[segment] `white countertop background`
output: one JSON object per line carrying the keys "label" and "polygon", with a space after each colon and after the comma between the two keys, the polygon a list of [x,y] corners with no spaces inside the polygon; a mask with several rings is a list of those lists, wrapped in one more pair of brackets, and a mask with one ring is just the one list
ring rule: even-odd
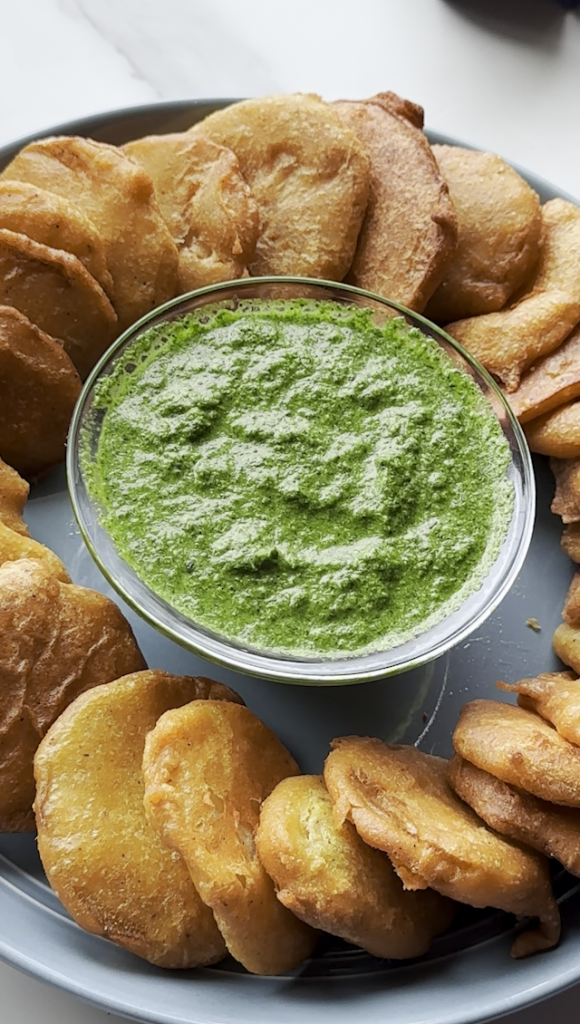
{"label": "white countertop background", "polygon": [[[531,170],[580,199],[580,10],[565,13],[554,0],[288,0],[47,0],[0,0],[0,145],[61,122],[110,109],[178,98],[243,96],[292,91],[314,91],[329,99],[364,97],[388,88],[425,106],[427,126],[495,152]],[[111,1024],[121,1019],[90,1007],[0,964],[0,1024]],[[540,1005],[503,1019],[508,1024],[541,1024],[551,1016],[561,1024],[579,1024],[580,986]]]}

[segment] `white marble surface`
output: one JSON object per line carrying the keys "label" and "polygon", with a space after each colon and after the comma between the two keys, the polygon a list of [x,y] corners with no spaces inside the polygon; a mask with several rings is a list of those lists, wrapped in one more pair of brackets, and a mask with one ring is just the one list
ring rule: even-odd
{"label": "white marble surface", "polygon": [[[425,105],[428,126],[503,154],[580,198],[580,11],[564,14],[553,0],[290,0],[45,0],[0,1],[0,143],[94,112],[169,98],[243,96],[294,90],[318,92],[327,98],[364,96],[390,88]],[[12,1024],[103,1024],[116,1019],[0,965],[0,1021]],[[509,1018],[510,1024],[539,1024],[551,1015],[564,1024],[577,1024],[580,987]]]}

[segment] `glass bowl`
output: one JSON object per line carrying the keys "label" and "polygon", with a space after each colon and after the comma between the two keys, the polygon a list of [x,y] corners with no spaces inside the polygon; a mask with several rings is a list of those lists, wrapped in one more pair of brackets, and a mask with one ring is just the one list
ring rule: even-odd
{"label": "glass bowl", "polygon": [[[347,285],[304,278],[251,278],[204,288],[178,298],[153,311],[120,336],[95,367],[86,382],[72,418],[67,453],[67,476],[72,503],[82,536],[101,571],[125,601],[150,624],[177,643],[215,663],[249,675],[290,683],[315,685],[356,683],[391,676],[420,666],[436,658],[462,641],[492,613],[513,583],[523,563],[531,539],[535,507],[535,486],[530,456],[524,436],[501,391],[486,371],[459,344],[424,318],[382,297]],[[506,472],[513,487],[513,511],[502,547],[479,589],[470,594],[457,610],[412,639],[388,650],[343,657],[294,657],[256,649],[219,634],[186,617],[148,587],[120,555],[102,521],[103,512],[89,492],[86,473],[96,450],[103,414],[95,404],[95,385],[110,372],[137,336],[156,325],[179,318],[210,303],[243,299],[306,298],[368,307],[379,322],[392,315],[399,316],[437,342],[453,362],[476,382],[499,422],[512,456]]]}

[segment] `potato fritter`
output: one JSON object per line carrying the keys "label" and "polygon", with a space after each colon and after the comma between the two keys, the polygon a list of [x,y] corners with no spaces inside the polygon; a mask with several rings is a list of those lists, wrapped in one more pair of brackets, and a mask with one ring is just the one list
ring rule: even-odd
{"label": "potato fritter", "polygon": [[570,459],[550,458],[550,467],[555,479],[555,493],[550,508],[553,513],[561,516],[563,524],[580,521],[580,457]]}
{"label": "potato fritter", "polygon": [[457,241],[457,219],[447,186],[440,173],[424,133],[422,108],[387,91],[364,101],[340,101],[333,104],[342,119],[358,138],[370,161],[370,184],[368,205],[347,281],[398,302],[420,313],[442,279]]}
{"label": "potato fritter", "polygon": [[580,749],[565,739],[541,717],[520,707],[488,700],[474,700],[463,706],[452,738],[456,752],[467,760],[505,782],[531,793],[541,799],[565,806],[580,807]]}
{"label": "potato fritter", "polygon": [[196,135],[200,134],[233,151],[258,206],[261,226],[255,256],[249,268],[252,275],[299,275],[341,281],[351,265],[367,202],[369,182],[369,165],[362,146],[331,105],[312,95],[295,94],[266,97],[239,102],[210,115],[189,130]]}
{"label": "potato fritter", "polygon": [[113,302],[118,318],[119,333],[152,309],[175,296],[177,288],[177,250],[158,209],[151,180],[142,168],[116,147],[80,137],[63,136],[42,139],[25,146],[0,175],[0,179],[24,181],[60,195],[76,206],[94,225],[102,241],[108,269],[113,279]]}
{"label": "potato fritter", "polygon": [[580,523],[570,523],[563,532],[561,540],[561,545],[562,549],[573,562],[580,563]]}
{"label": "potato fritter", "polygon": [[580,876],[580,809],[560,807],[542,800],[502,781],[475,766],[458,755],[454,755],[448,765],[447,780],[459,797],[463,800],[495,831],[559,861],[571,873]]}
{"label": "potato fritter", "polygon": [[23,512],[30,490],[29,484],[20,476],[18,472],[0,458],[0,522],[9,528],[25,537],[29,537],[29,531],[23,519]]}
{"label": "potato fritter", "polygon": [[14,307],[42,331],[61,342],[81,377],[85,378],[94,364],[114,339],[117,328],[117,317],[104,291],[75,255],[34,242],[26,236],[0,228],[0,305]]}
{"label": "potato fritter", "polygon": [[77,698],[57,720],[39,746],[34,763],[37,792],[35,803],[39,853],[49,882],[70,915],[83,929],[107,938],[156,965],[171,968],[187,968],[216,962],[227,953],[211,912],[199,898],[183,861],[167,849],[147,822],[143,802],[142,758],[146,735],[164,712],[193,699],[239,700],[228,687],[201,678],[173,675],[156,670],[133,673],[90,690]]}
{"label": "potato fritter", "polygon": [[81,380],[71,360],[60,344],[33,324],[13,306],[0,306],[0,455],[12,466],[29,479],[35,478],[63,461],[65,457],[65,445],[72,413],[81,389]]}
{"label": "potato fritter", "polygon": [[140,138],[123,146],[123,151],[140,164],[151,178],[160,210],[179,252],[178,285],[180,292],[242,277],[254,257],[259,230],[258,208],[251,192],[241,173],[237,158],[233,152],[200,135],[185,132]]}
{"label": "potato fritter", "polygon": [[527,424],[525,428],[526,438],[531,451],[548,456],[563,459],[576,458],[580,456],[580,400],[576,400],[551,411]]}
{"label": "potato fritter", "polygon": [[400,959],[419,956],[427,952],[434,937],[446,929],[453,919],[454,905],[433,891],[405,892],[386,855],[364,844],[351,822],[335,823],[333,813],[333,804],[320,776],[298,776],[282,780],[262,805],[256,843],[262,864],[274,882],[280,902],[306,923],[363,948],[377,957]]}
{"label": "potato fritter", "polygon": [[568,336],[558,349],[540,360],[525,374],[516,390],[510,394],[510,405],[514,413],[522,424],[555,410],[567,402],[580,396],[580,327],[576,327]]}
{"label": "potato fritter", "polygon": [[104,246],[97,229],[85,214],[66,198],[46,189],[22,181],[0,181],[0,228],[10,230],[27,236],[33,240],[55,249],[60,249],[75,255],[110,298],[113,292],[113,282],[107,267]]}
{"label": "potato fritter", "polygon": [[501,681],[497,684],[500,689],[518,694],[518,705],[526,710],[534,712],[549,722],[561,736],[575,744],[580,746],[580,681],[570,672],[555,672],[542,674],[534,678],[523,678],[512,684]]}
{"label": "potato fritter", "polygon": [[336,822],[352,821],[363,841],[387,853],[406,889],[424,889],[429,886],[452,899],[477,907],[493,906],[522,917],[539,917],[539,929],[518,935],[512,948],[512,956],[521,957],[556,945],[560,932],[559,910],[551,891],[547,861],[535,853],[523,849],[489,830],[467,805],[459,800],[446,781],[448,761],[420,752],[413,747],[390,745],[365,737],[346,737],[334,741],[324,769],[325,782],[335,804]]}
{"label": "potato fritter", "polygon": [[445,323],[496,311],[502,308],[517,290],[526,284],[539,258],[542,221],[538,196],[522,177],[501,158],[493,154],[446,145],[433,145],[432,150],[440,171],[449,188],[450,195],[458,220],[458,236],[457,247],[448,264],[442,281],[429,303],[425,312],[430,319]]}
{"label": "potato fritter", "polygon": [[541,256],[536,273],[528,284],[526,292],[512,305],[500,311],[457,321],[447,325],[446,330],[502,382],[509,393],[516,391],[524,371],[539,359],[556,349],[580,320],[580,209],[574,204],[561,199],[553,199],[541,207],[543,238]]}
{"label": "potato fritter", "polygon": [[313,951],[317,934],[287,910],[276,898],[274,886],[260,862],[255,845],[261,803],[284,777],[298,774],[299,768],[275,735],[245,707],[212,701],[199,701],[163,715],[146,740],[143,764],[145,783],[145,807],[150,822],[166,844],[183,856],[202,901],[212,910],[229,952],[252,973],[275,974],[294,968]]}
{"label": "potato fritter", "polygon": [[580,674],[580,628],[563,623],[555,630],[553,637],[553,645],[554,651],[561,661],[572,668],[576,674]]}
{"label": "potato fritter", "polygon": [[129,625],[119,609],[110,599],[92,590],[59,581],[46,565],[35,558],[4,563],[0,570],[0,831],[29,831],[35,827],[32,806],[34,798],[33,757],[40,740],[69,703],[81,692],[146,666]]}
{"label": "potato fritter", "polygon": [[562,613],[562,617],[565,623],[574,626],[580,626],[580,572],[576,572],[570,584],[566,597]]}

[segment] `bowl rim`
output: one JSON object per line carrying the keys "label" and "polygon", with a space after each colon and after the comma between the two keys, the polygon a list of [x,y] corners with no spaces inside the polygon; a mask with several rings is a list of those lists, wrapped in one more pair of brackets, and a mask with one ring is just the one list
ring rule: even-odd
{"label": "bowl rim", "polygon": [[[125,602],[151,626],[174,642],[224,668],[274,681],[300,685],[345,685],[382,679],[418,668],[441,656],[464,640],[492,614],[512,586],[523,564],[531,541],[535,517],[536,487],[531,457],[524,433],[503,392],[491,375],[463,346],[436,324],[395,301],[349,284],[302,276],[268,275],[218,283],[190,291],[156,307],[124,331],[102,355],[85,381],[72,416],[67,444],[66,467],[68,490],[74,514],[83,540],[101,572]],[[417,321],[452,347],[485,383],[504,414],[514,434],[522,464],[522,482],[527,498],[523,510],[524,518],[523,527],[513,541],[518,550],[508,571],[480,610],[450,636],[445,637],[420,654],[389,665],[379,664],[371,668],[368,662],[391,654],[400,647],[342,658],[312,659],[279,655],[240,646],[222,634],[206,629],[184,615],[140,580],[137,572],[119,555],[127,570],[145,591],[147,600],[165,612],[171,621],[161,621],[155,611],[137,600],[99,552],[83,514],[77,490],[78,478],[83,479],[79,454],[83,418],[97,380],[123,348],[142,333],[152,321],[160,322],[167,315],[195,300],[234,288],[244,290],[263,285],[296,285],[325,288],[361,297],[394,309],[413,322]],[[406,642],[403,646],[441,626],[451,615]],[[501,552],[492,565],[497,565]]]}

